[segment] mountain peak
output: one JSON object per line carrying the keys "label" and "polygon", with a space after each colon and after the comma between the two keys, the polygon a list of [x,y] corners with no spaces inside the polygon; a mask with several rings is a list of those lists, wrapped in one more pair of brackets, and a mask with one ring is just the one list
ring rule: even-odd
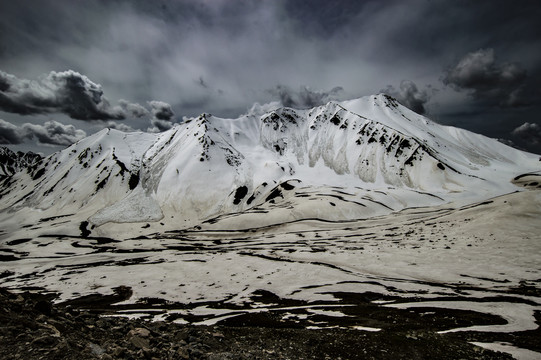
{"label": "mountain peak", "polygon": [[[273,217],[348,219],[383,214],[406,207],[484,198],[514,190],[510,180],[519,174],[538,169],[537,157],[508,147],[495,140],[460,129],[439,125],[399,104],[394,98],[383,93],[353,100],[329,103],[310,109],[277,108],[260,116],[247,115],[234,119],[223,119],[205,113],[159,134],[125,133],[111,129],[105,129],[45,159],[30,172],[8,173],[10,181],[2,184],[3,209],[37,208],[44,212],[59,213],[76,213],[98,229],[115,227],[107,224],[160,220],[169,227],[188,226],[205,220],[240,212],[275,214],[263,218],[255,216],[259,221],[272,222]],[[341,205],[330,210],[328,199],[339,199]]]}

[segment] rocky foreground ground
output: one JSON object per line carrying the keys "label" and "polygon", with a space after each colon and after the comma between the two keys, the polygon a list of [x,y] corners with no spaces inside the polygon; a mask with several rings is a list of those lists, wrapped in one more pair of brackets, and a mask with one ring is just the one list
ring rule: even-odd
{"label": "rocky foreground ground", "polygon": [[469,344],[465,338],[441,335],[429,330],[407,330],[400,327],[374,332],[336,328],[311,330],[303,328],[274,327],[271,323],[263,323],[259,326],[197,326],[160,322],[149,322],[116,317],[106,317],[70,306],[52,304],[52,296],[32,293],[15,293],[0,288],[0,358],[5,359],[511,359],[509,355],[489,351]]}

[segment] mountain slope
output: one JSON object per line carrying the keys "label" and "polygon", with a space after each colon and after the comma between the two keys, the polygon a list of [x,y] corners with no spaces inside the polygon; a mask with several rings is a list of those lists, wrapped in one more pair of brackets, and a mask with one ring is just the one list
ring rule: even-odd
{"label": "mountain slope", "polygon": [[[330,221],[372,217],[414,206],[425,206],[451,202],[467,203],[517,190],[510,182],[514,176],[539,169],[538,157],[508,147],[494,140],[460,129],[438,125],[404,107],[389,96],[377,95],[344,102],[333,102],[309,110],[279,109],[266,114],[241,116],[237,119],[222,119],[206,114],[185,122],[161,134],[133,133],[125,134],[115,130],[106,129],[40,161],[24,171],[11,173],[3,184],[0,210],[4,219],[11,219],[14,230],[18,212],[24,211],[29,222],[64,214],[81,223],[84,235],[139,234],[129,223],[148,222],[148,232],[189,227],[205,221],[215,222],[240,215],[241,223],[228,223],[232,227],[248,227],[309,218],[318,218]],[[60,224],[54,231],[79,231]]]}

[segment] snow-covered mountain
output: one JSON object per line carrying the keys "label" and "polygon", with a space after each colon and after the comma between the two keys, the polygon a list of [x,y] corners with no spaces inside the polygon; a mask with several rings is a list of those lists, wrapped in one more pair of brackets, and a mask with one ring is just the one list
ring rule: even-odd
{"label": "snow-covered mountain", "polygon": [[[85,234],[131,233],[132,223],[143,222],[149,231],[168,230],[221,221],[224,225],[232,215],[242,214],[241,221],[226,226],[246,228],[302,219],[345,220],[372,217],[415,206],[425,206],[452,202],[467,203],[518,190],[510,181],[517,175],[540,169],[539,157],[509,147],[495,140],[461,129],[439,125],[409,110],[387,95],[376,95],[349,101],[333,102],[308,110],[280,109],[264,114],[248,114],[235,119],[224,119],[204,114],[160,134],[128,133],[105,129],[29,166],[27,171],[11,172],[0,185],[0,215],[14,226],[18,214],[24,213],[29,222],[52,217],[69,216],[81,222],[80,230]],[[53,231],[80,231],[59,227]]]}

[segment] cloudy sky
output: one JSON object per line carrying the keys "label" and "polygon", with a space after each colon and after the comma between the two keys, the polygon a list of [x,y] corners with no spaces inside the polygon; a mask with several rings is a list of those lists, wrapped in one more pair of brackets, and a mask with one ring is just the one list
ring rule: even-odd
{"label": "cloudy sky", "polygon": [[541,2],[521,0],[451,1],[443,0],[333,1],[267,0],[240,1],[230,0],[85,0],[38,0],[0,1],[0,146],[51,153],[105,127],[112,127],[124,130],[163,131],[186,118],[205,112],[222,117],[235,117],[248,111],[254,103],[263,104],[278,101],[287,106],[303,108],[318,105],[332,99],[348,99],[383,92],[393,95],[402,103],[440,123],[461,127],[496,138],[504,139],[532,152],[541,153],[541,27]]}

